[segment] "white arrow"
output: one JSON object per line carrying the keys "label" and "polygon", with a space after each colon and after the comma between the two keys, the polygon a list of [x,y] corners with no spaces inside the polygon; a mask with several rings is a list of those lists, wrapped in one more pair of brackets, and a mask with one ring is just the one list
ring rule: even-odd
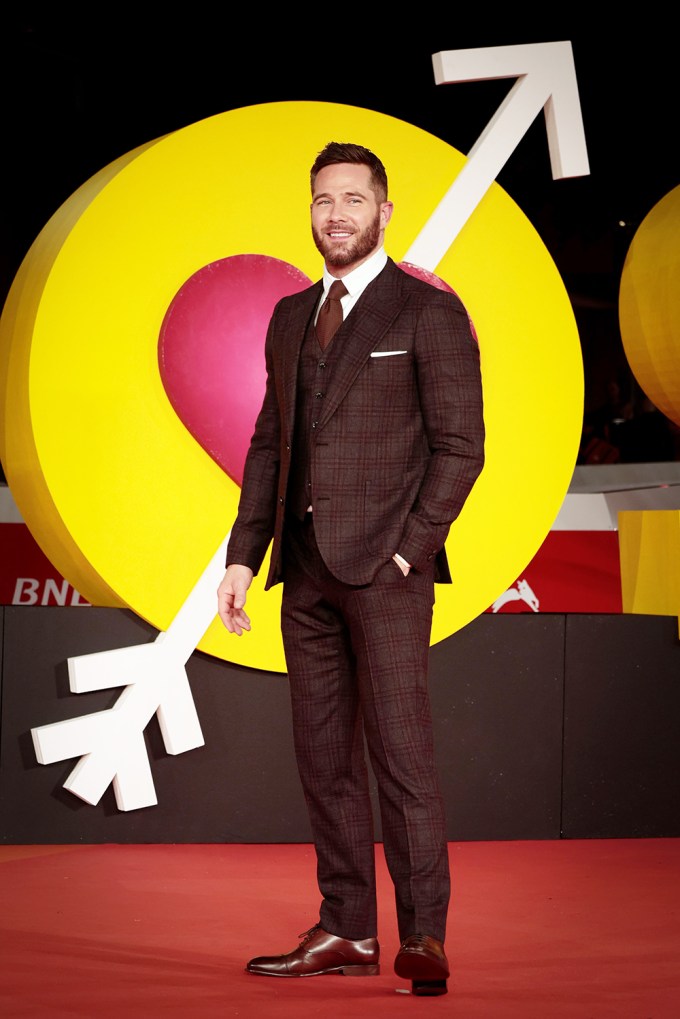
{"label": "white arrow", "polygon": [[[168,753],[180,753],[202,745],[203,740],[184,665],[216,614],[216,591],[224,570],[228,533],[167,631],[160,633],[152,644],[69,658],[70,685],[73,692],[127,686],[112,709],[31,729],[37,758],[42,765],[83,755],[64,786],[85,801],[95,804],[113,780],[118,807],[127,810],[153,805],[157,801],[141,731],[156,710]],[[517,82],[469,154],[468,161],[404,257],[405,261],[433,271],[542,107],[545,108],[553,177],[585,175],[589,172],[573,60],[569,42],[444,52],[433,55],[436,83],[519,76]]]}
{"label": "white arrow", "polygon": [[154,642],[75,657],[68,659],[70,689],[76,693],[126,686],[113,708],[31,729],[37,761],[44,765],[80,755],[80,759],[63,786],[89,804],[97,804],[108,786],[113,783],[117,806],[124,811],[155,805],[157,800],[143,733],[152,716],[157,715],[166,750],[170,754],[179,754],[203,745],[204,741],[192,696],[185,665],[216,614],[216,590],[223,575],[229,534],[227,534],[167,630],[159,633]]}
{"label": "white arrow", "polygon": [[516,82],[468,154],[467,162],[420,232],[404,257],[405,261],[433,272],[542,108],[544,109],[553,179],[588,175],[589,166],[571,43],[558,42],[441,52],[432,56],[436,84],[486,80],[518,76]]}

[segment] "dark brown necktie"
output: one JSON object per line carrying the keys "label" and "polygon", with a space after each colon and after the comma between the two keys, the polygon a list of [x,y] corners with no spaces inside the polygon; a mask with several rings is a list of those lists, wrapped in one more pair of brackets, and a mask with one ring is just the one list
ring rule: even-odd
{"label": "dark brown necktie", "polygon": [[343,313],[340,300],[342,296],[349,293],[341,280],[337,280],[332,283],[326,299],[319,312],[316,325],[316,331],[321,346],[324,350],[343,321]]}

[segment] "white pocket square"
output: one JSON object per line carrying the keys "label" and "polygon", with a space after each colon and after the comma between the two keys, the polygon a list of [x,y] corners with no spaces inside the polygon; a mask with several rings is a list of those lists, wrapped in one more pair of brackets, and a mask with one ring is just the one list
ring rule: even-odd
{"label": "white pocket square", "polygon": [[399,355],[408,353],[408,350],[395,350],[391,351],[377,351],[371,352],[371,357],[383,357]]}

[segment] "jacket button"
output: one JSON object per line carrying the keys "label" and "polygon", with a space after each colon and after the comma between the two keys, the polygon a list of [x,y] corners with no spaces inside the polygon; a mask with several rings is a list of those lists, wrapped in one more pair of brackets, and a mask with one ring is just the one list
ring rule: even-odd
{"label": "jacket button", "polygon": [[282,505],[284,504],[284,501],[283,497],[279,497],[279,504]]}
{"label": "jacket button", "polygon": [[313,421],[312,424],[312,429],[314,429],[316,428],[318,423],[317,421]]}

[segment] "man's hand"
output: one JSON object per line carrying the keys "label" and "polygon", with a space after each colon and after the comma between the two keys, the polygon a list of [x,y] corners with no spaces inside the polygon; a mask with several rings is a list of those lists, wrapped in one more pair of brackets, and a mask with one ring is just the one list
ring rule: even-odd
{"label": "man's hand", "polygon": [[397,564],[401,570],[405,577],[407,576],[411,569],[411,565],[404,560],[397,552],[391,557]]}
{"label": "man's hand", "polygon": [[217,591],[218,599],[218,613],[227,630],[240,636],[244,630],[250,631],[251,627],[250,620],[244,609],[247,592],[254,575],[251,569],[243,565],[231,564],[227,569]]}

